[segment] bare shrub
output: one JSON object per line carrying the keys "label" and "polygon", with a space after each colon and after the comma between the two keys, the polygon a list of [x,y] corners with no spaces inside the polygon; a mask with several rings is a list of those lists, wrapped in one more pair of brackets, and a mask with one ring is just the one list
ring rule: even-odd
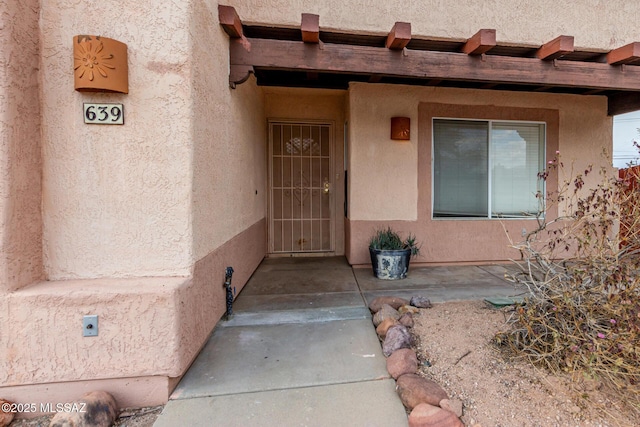
{"label": "bare shrub", "polygon": [[[557,191],[537,195],[542,207],[537,217],[537,227],[519,242],[511,242],[512,247],[520,251],[519,270],[506,278],[529,289],[524,303],[516,307],[509,322],[509,330],[496,335],[495,342],[516,357],[525,358],[554,372],[560,371],[589,376],[610,386],[636,411],[640,411],[640,268],[640,187],[637,173],[625,179],[613,178],[610,170],[604,168],[599,171],[598,184],[587,189],[585,178],[594,172],[591,166],[577,172],[572,168],[567,178],[560,177]],[[539,176],[546,181],[551,174],[562,175],[565,170],[558,152],[556,157]],[[544,215],[552,206],[558,209],[558,216],[553,218]]]}

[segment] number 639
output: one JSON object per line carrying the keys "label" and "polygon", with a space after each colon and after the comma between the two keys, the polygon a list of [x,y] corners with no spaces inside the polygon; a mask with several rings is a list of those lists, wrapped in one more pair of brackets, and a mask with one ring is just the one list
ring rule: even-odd
{"label": "number 639", "polygon": [[118,124],[123,124],[123,115],[122,106],[117,104],[84,104],[84,113],[85,123]]}

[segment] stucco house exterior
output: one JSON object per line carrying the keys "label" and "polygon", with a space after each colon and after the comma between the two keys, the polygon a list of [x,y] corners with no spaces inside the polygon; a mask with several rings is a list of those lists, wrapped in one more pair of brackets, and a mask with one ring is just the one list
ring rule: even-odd
{"label": "stucco house exterior", "polygon": [[[67,402],[94,388],[111,392],[123,407],[164,403],[225,311],[224,268],[233,266],[236,295],[265,256],[344,255],[353,266],[368,264],[367,240],[374,228],[389,225],[416,233],[423,246],[418,263],[430,265],[503,262],[513,256],[502,225],[515,237],[533,226],[525,214],[536,209],[534,193],[542,188],[535,175],[559,150],[565,160],[602,164],[601,149],[611,149],[613,115],[640,109],[640,38],[637,22],[640,4],[619,0],[461,1],[249,0],[117,1],[7,0],[0,5],[0,133],[2,140],[0,155],[0,396],[19,402]],[[127,44],[128,93],[74,90],[74,36],[102,36]],[[111,126],[84,123],[88,103],[122,105],[124,124]],[[83,337],[82,322],[85,315],[99,316],[99,336]],[[410,124],[391,139],[393,117]],[[557,185],[557,177],[550,177],[546,190]]]}

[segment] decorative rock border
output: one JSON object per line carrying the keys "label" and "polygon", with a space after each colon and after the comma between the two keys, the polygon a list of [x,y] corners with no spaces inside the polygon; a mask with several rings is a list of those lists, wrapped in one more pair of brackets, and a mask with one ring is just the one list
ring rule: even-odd
{"label": "decorative rock border", "polygon": [[431,308],[431,303],[427,298],[418,296],[412,297],[410,301],[398,297],[384,296],[373,299],[369,304],[369,308],[373,315],[373,323],[382,345],[383,354],[387,357],[386,361],[387,371],[396,381],[396,390],[403,404],[410,412],[408,417],[409,427],[465,427],[460,419],[463,409],[462,402],[456,399],[450,399],[444,389],[435,382],[417,375],[419,364],[410,330],[414,326],[413,315],[418,313],[420,308]]}

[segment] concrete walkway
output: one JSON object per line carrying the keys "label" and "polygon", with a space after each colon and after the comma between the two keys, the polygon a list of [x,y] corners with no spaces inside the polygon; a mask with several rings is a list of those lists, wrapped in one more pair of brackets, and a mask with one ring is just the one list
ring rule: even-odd
{"label": "concrete walkway", "polygon": [[505,269],[501,266],[412,268],[407,279],[400,281],[375,280],[370,269],[352,269],[342,257],[330,258],[274,258],[263,261],[234,303],[234,318],[219,323],[203,349],[176,389],[156,422],[154,427],[198,426],[407,426],[406,412],[395,392],[395,381],[389,377],[367,306],[368,301],[380,295],[411,296],[423,294],[434,302],[514,295],[514,288],[502,279]]}

